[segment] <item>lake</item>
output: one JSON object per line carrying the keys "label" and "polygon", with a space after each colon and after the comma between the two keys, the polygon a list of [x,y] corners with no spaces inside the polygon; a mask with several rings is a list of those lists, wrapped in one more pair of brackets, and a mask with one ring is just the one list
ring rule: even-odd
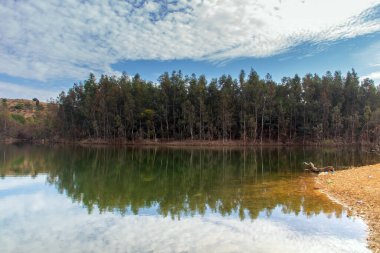
{"label": "lake", "polygon": [[366,247],[366,224],[359,218],[349,217],[343,207],[314,190],[313,175],[303,171],[302,161],[310,161],[319,166],[331,165],[338,168],[376,163],[380,162],[380,156],[358,148],[218,148],[98,147],[25,145],[0,145],[0,252],[370,252]]}

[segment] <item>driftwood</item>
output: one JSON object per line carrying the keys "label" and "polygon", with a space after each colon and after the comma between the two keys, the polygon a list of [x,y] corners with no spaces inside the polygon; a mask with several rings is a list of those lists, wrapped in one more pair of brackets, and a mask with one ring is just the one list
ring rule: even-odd
{"label": "driftwood", "polygon": [[335,171],[334,167],[330,166],[325,167],[321,168],[314,167],[316,166],[311,162],[308,163],[304,162],[304,166],[305,165],[309,167],[306,169],[304,169],[315,173],[327,172],[331,172],[329,171],[333,172]]}

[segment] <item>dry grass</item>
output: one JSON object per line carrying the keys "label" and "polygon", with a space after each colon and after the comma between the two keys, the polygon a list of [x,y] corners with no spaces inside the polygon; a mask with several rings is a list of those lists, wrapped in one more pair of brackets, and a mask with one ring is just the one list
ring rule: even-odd
{"label": "dry grass", "polygon": [[37,108],[36,103],[35,101],[23,99],[7,99],[6,101],[7,105],[7,109],[9,114],[14,114],[19,115],[26,119],[27,120],[33,120],[34,118],[43,116],[46,113],[47,103],[41,102],[39,103],[40,107],[40,109]]}

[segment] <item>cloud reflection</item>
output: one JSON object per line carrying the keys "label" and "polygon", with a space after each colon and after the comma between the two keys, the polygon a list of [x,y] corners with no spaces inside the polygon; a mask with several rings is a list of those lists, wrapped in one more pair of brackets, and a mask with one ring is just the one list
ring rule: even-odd
{"label": "cloud reflection", "polygon": [[[323,214],[307,218],[304,214],[297,215],[283,213],[278,206],[269,218],[264,215],[255,220],[246,219],[242,221],[233,215],[223,217],[214,213],[207,213],[203,216],[183,216],[179,220],[157,215],[128,215],[122,216],[116,213],[108,212],[101,213],[93,212],[90,216],[79,203],[74,203],[64,195],[57,193],[54,187],[45,184],[46,176],[37,176],[36,179],[29,178],[22,178],[23,184],[33,184],[37,190],[21,194],[13,187],[9,194],[0,197],[0,247],[2,252],[307,252],[370,252],[365,246],[364,233],[365,226],[360,220],[354,221],[345,217],[338,218],[334,217],[329,218]],[[6,185],[9,178],[0,180],[0,185]],[[340,236],[342,231],[346,231],[344,236]]]}

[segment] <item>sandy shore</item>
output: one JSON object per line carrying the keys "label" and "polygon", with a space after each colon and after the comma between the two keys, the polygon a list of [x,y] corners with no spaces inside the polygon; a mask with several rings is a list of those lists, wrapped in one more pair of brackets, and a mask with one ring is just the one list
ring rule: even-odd
{"label": "sandy shore", "polygon": [[341,203],[348,208],[350,215],[357,215],[363,218],[367,223],[369,230],[368,245],[374,251],[372,252],[380,253],[380,164],[351,168],[346,170],[338,171],[333,174],[320,174],[316,179],[316,189],[317,189],[327,194]]}

